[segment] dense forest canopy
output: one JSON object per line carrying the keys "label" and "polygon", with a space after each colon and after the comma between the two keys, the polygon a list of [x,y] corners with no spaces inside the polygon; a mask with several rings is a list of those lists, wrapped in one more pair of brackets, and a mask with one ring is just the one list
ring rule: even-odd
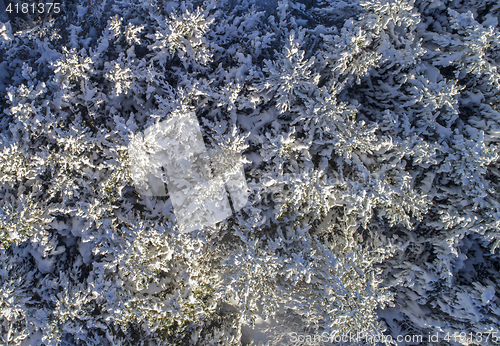
{"label": "dense forest canopy", "polygon": [[[9,13],[0,25],[0,345],[165,345],[336,344],[336,336],[362,335],[357,344],[397,344],[397,336],[433,334],[448,345],[496,344],[500,335],[500,277],[499,273],[500,219],[500,70],[500,3],[492,0],[352,0],[285,0],[281,1],[223,0],[172,2],[156,0],[62,1],[59,13]],[[138,156],[129,153],[130,143],[139,139],[144,153],[154,152],[155,137],[140,137],[145,130],[174,116],[195,116],[213,165],[221,169],[242,165],[249,192],[246,204],[221,222],[185,232],[176,219],[192,215],[175,215],[166,182],[166,196],[141,195],[131,173]]]}

